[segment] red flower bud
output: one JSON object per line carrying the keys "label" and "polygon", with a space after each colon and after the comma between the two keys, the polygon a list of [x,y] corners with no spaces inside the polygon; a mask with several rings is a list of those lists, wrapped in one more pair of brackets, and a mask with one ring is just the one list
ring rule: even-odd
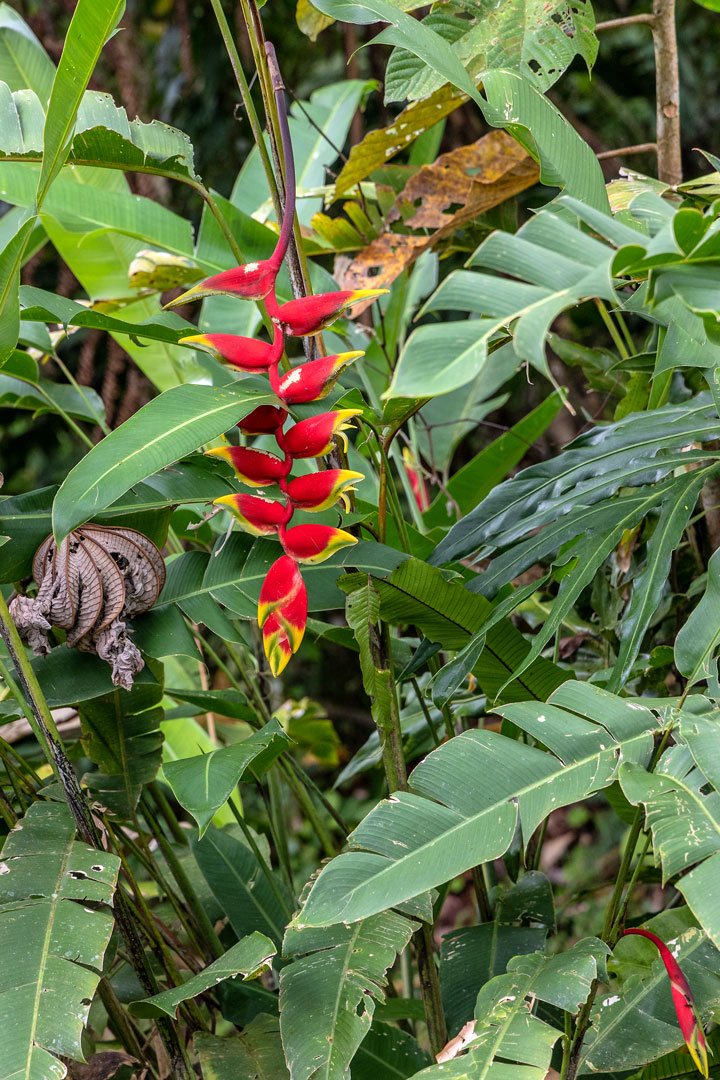
{"label": "red flower bud", "polygon": [[263,643],[273,674],[277,675],[283,669],[291,654],[297,651],[303,638],[307,617],[307,594],[305,585],[295,562],[286,555],[278,559],[269,570],[262,587],[258,609],[259,624],[263,629]]}
{"label": "red flower bud", "polygon": [[[305,611],[307,611],[307,598],[305,585],[297,565],[289,556],[283,555],[274,562],[267,573],[261,589],[258,607],[258,625],[263,626],[267,618],[279,610],[283,610],[296,601],[298,596],[304,597]],[[301,623],[304,627],[304,620],[296,620]]]}
{"label": "red flower bud", "polygon": [[286,476],[289,471],[290,465],[286,465],[284,461],[275,455],[263,450],[245,447],[225,446],[206,451],[204,456],[212,456],[221,458],[229,462],[233,468],[239,480],[250,486],[257,487],[262,487],[275,482]]}
{"label": "red flower bud", "polygon": [[291,480],[287,489],[287,493],[295,508],[318,512],[329,508],[339,500],[343,500],[346,510],[350,509],[345,492],[354,490],[353,481],[364,479],[363,474],[349,470],[335,469],[298,476]]}
{"label": "red flower bud", "polygon": [[623,935],[639,935],[651,941],[658,950],[670,980],[671,990],[680,1029],[690,1054],[698,1069],[704,1077],[708,1077],[708,1061],[707,1046],[701,1022],[696,1010],[694,998],[687,980],[675,958],[661,939],[648,930],[635,928],[623,931]]}
{"label": "red flower bud", "polygon": [[425,511],[430,505],[427,486],[424,478],[418,467],[418,463],[409,447],[404,447],[402,452],[405,468],[416,504],[421,512]]}
{"label": "red flower bud", "polygon": [[306,563],[319,563],[324,561],[341,548],[356,543],[356,539],[349,532],[329,526],[312,524],[302,524],[289,529],[281,538],[284,549],[288,555],[297,562]]}
{"label": "red flower bud", "polygon": [[241,336],[229,334],[201,334],[188,336],[180,339],[179,343],[191,343],[210,351],[225,362],[240,370],[251,372],[265,369],[278,362],[283,350],[283,335],[276,329],[272,344]]}
{"label": "red flower bud", "polygon": [[213,502],[228,509],[238,521],[244,530],[256,536],[270,535],[276,533],[278,528],[285,523],[287,516],[287,509],[282,503],[258,496],[245,494],[230,494],[218,498]]}
{"label": "red flower bud", "polygon": [[257,407],[237,424],[240,431],[248,435],[273,433],[283,424],[287,416],[287,412],[279,407],[268,405]]}
{"label": "red flower bud", "polygon": [[213,295],[227,294],[250,300],[257,300],[266,297],[273,289],[279,266],[274,260],[263,260],[231,268],[200,282],[167,304],[164,308],[172,308],[190,301]]}
{"label": "red flower bud", "polygon": [[342,368],[364,354],[363,352],[347,352],[314,360],[292,369],[281,377],[276,395],[289,404],[305,403],[320,399],[326,396],[336,383]]}
{"label": "red flower bud", "polygon": [[342,438],[347,450],[347,441],[344,431],[350,426],[344,422],[362,412],[357,409],[346,409],[319,414],[293,425],[283,436],[282,446],[295,458],[317,457],[326,453],[333,447],[333,438],[337,434]]}
{"label": "red flower bud", "polygon": [[363,289],[361,290],[343,290],[336,292],[316,295],[290,301],[274,309],[269,309],[273,320],[287,336],[311,336],[320,332],[341,315],[343,311],[354,304],[387,293],[387,289]]}

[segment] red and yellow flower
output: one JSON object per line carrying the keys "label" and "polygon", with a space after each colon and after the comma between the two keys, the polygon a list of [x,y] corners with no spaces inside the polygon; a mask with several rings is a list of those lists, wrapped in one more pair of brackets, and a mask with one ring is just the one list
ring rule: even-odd
{"label": "red and yellow flower", "polygon": [[674,956],[663,941],[651,931],[639,928],[626,929],[621,936],[630,935],[639,935],[651,941],[657,948],[669,978],[673,1001],[680,1029],[689,1052],[695,1064],[703,1077],[708,1077],[708,1051],[702,1024],[697,1012],[694,998],[687,979]]}
{"label": "red and yellow flower", "polygon": [[[341,548],[356,543],[356,538],[343,529],[321,524],[303,524],[288,527],[295,509],[320,512],[341,501],[347,506],[347,494],[363,474],[344,469],[331,469],[290,478],[293,459],[323,457],[340,437],[347,448],[348,421],[362,412],[358,409],[343,409],[323,413],[295,423],[284,431],[288,413],[281,405],[261,405],[237,423],[238,430],[249,436],[273,434],[282,456],[254,447],[224,446],[207,451],[208,456],[228,461],[240,482],[254,488],[278,485],[284,501],[251,494],[235,493],[222,496],[214,502],[231,513],[245,531],[260,537],[277,536],[284,551],[268,570],[259,595],[258,616],[264,647],[273,675],[279,675],[301,643],[307,620],[307,592],[299,566],[322,562]],[[276,278],[286,254],[293,227],[296,194],[292,147],[287,121],[286,104],[278,73],[274,82],[286,170],[286,206],[276,246],[270,258],[229,269],[198,283],[165,306],[171,308],[195,299],[221,294],[264,302],[273,324],[273,341],[269,343],[227,333],[194,334],[182,338],[180,343],[208,350],[234,368],[246,372],[267,371],[271,387],[282,405],[304,404],[324,398],[334,386],[342,369],[363,354],[350,352],[315,359],[280,373],[279,366],[286,337],[316,335],[354,304],[378,297],[387,289],[346,290],[298,299],[279,305],[275,294]],[[274,64],[274,51],[268,42],[267,54]]]}

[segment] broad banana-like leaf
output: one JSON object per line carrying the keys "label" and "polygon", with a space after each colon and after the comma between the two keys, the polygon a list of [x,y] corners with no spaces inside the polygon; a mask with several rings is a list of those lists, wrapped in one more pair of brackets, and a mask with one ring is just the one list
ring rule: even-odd
{"label": "broad banana-like leaf", "polygon": [[341,924],[331,929],[288,929],[284,941],[283,954],[297,957],[283,969],[280,979],[280,1021],[283,1044],[293,1080],[349,1080],[350,1063],[371,1026],[376,1002],[384,1000],[385,973],[408,942],[417,924],[395,912],[387,912],[348,926]]}
{"label": "broad banana-like leaf", "polygon": [[720,913],[717,902],[720,889],[720,729],[717,710],[701,717],[681,711],[676,717],[675,732],[679,742],[665,753],[653,773],[648,773],[636,763],[626,762],[621,766],[619,777],[624,792],[631,803],[645,807],[647,824],[652,832],[654,850],[661,863],[664,881],[679,874],[676,887],[683,895],[697,919],[716,947],[720,948]]}
{"label": "broad banana-like leaf", "polygon": [[65,803],[35,803],[7,837],[0,857],[0,1021],[2,1027],[1,1080],[62,1080],[68,1071],[57,1055],[84,1062],[80,1037],[102,969],[103,958],[113,927],[111,904],[119,868],[119,858],[75,841],[73,820]]}
{"label": "broad banana-like leaf", "polygon": [[256,978],[271,967],[276,949],[269,939],[260,933],[254,933],[245,937],[234,945],[221,957],[181,985],[150,997],[130,1004],[130,1012],[138,1016],[155,1018],[165,1016],[176,1018],[179,1005],[227,979],[234,979],[241,974],[243,981]]}
{"label": "broad banana-like leaf", "polygon": [[333,859],[321,872],[294,924],[319,926],[360,920],[404,902],[480,864],[503,854],[511,843],[519,819],[525,843],[547,814],[607,786],[616,778],[619,759],[646,764],[652,751],[653,733],[659,729],[658,719],[643,706],[609,695],[590,684],[568,681],[553,693],[547,703],[527,702],[501,706],[496,710],[548,749],[527,745],[488,730],[468,730],[433,752],[411,772],[408,792],[397,792],[374,808],[349,838],[349,851]]}

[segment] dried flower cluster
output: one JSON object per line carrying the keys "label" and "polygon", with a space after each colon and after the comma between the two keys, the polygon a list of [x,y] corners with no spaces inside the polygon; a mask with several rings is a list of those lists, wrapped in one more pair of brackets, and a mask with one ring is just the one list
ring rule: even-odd
{"label": "dried flower cluster", "polygon": [[232,513],[243,529],[257,536],[277,536],[285,552],[271,567],[263,583],[258,610],[265,651],[274,674],[279,675],[302,640],[307,618],[307,593],[298,564],[322,562],[340,548],[356,541],[346,530],[317,523],[289,527],[295,508],[319,513],[341,500],[363,474],[343,469],[332,469],[294,477],[290,475],[294,459],[321,457],[332,449],[334,437],[342,434],[359,410],[348,409],[322,413],[283,429],[289,413],[285,407],[323,399],[333,387],[342,369],[363,353],[353,352],[321,357],[280,373],[286,338],[316,336],[352,304],[379,295],[387,290],[340,291],[277,303],[275,282],[288,248],[295,214],[295,176],[284,94],[272,47],[268,45],[285,159],[285,208],[277,245],[269,259],[228,269],[192,287],[167,306],[172,306],[211,295],[226,294],[249,300],[264,300],[273,325],[273,339],[270,343],[225,333],[192,335],[181,340],[209,349],[224,362],[245,373],[267,372],[272,390],[282,405],[260,406],[237,425],[246,436],[273,434],[282,456],[247,446],[212,449],[207,454],[228,460],[242,484],[257,488],[276,483],[285,497],[281,501],[254,494],[230,494],[215,501]]}
{"label": "dried flower cluster", "polygon": [[88,524],[70,534],[58,548],[52,535],[48,536],[36,551],[33,561],[33,577],[38,587],[37,597],[15,596],[10,605],[10,611],[19,633],[37,655],[50,652],[48,632],[55,626],[66,631],[66,645],[87,652],[94,652],[111,664],[113,684],[131,690],[134,676],[145,666],[140,653],[130,638],[125,620],[149,610],[158,598],[165,581],[165,564],[156,546],[143,534],[128,528],[109,528],[94,524]]}

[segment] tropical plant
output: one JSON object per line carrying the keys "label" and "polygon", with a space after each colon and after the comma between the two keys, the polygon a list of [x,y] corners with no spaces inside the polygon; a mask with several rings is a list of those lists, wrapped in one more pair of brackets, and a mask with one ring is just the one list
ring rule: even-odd
{"label": "tropical plant", "polygon": [[[710,0],[676,18],[673,0],[619,16],[589,2],[460,1],[426,8],[393,0],[298,0],[295,24],[250,0],[241,0],[233,30],[221,3],[124,8],[123,0],[77,0],[71,15],[0,5],[0,395],[4,490],[0,499],[0,1007],[4,1036],[0,1080],[97,1077],[262,1080],[572,1080],[581,1075],[634,1080],[716,1074],[720,1007],[720,679],[718,675],[720,560],[720,158],[682,159],[678,52],[690,90],[695,31],[718,38]],[[607,123],[608,80],[578,93],[602,42],[656,56],[654,100]],[[182,71],[157,104],[163,118],[184,117],[193,138],[164,122],[142,120],[96,85],[116,86],[150,54],[162,74],[174,48]],[[598,151],[591,123],[617,139],[656,112],[657,139]],[[657,178],[626,168],[608,183],[602,167],[637,155],[655,155]],[[219,92],[218,31],[237,85]],[[231,134],[229,97],[240,93],[242,134]]]}

